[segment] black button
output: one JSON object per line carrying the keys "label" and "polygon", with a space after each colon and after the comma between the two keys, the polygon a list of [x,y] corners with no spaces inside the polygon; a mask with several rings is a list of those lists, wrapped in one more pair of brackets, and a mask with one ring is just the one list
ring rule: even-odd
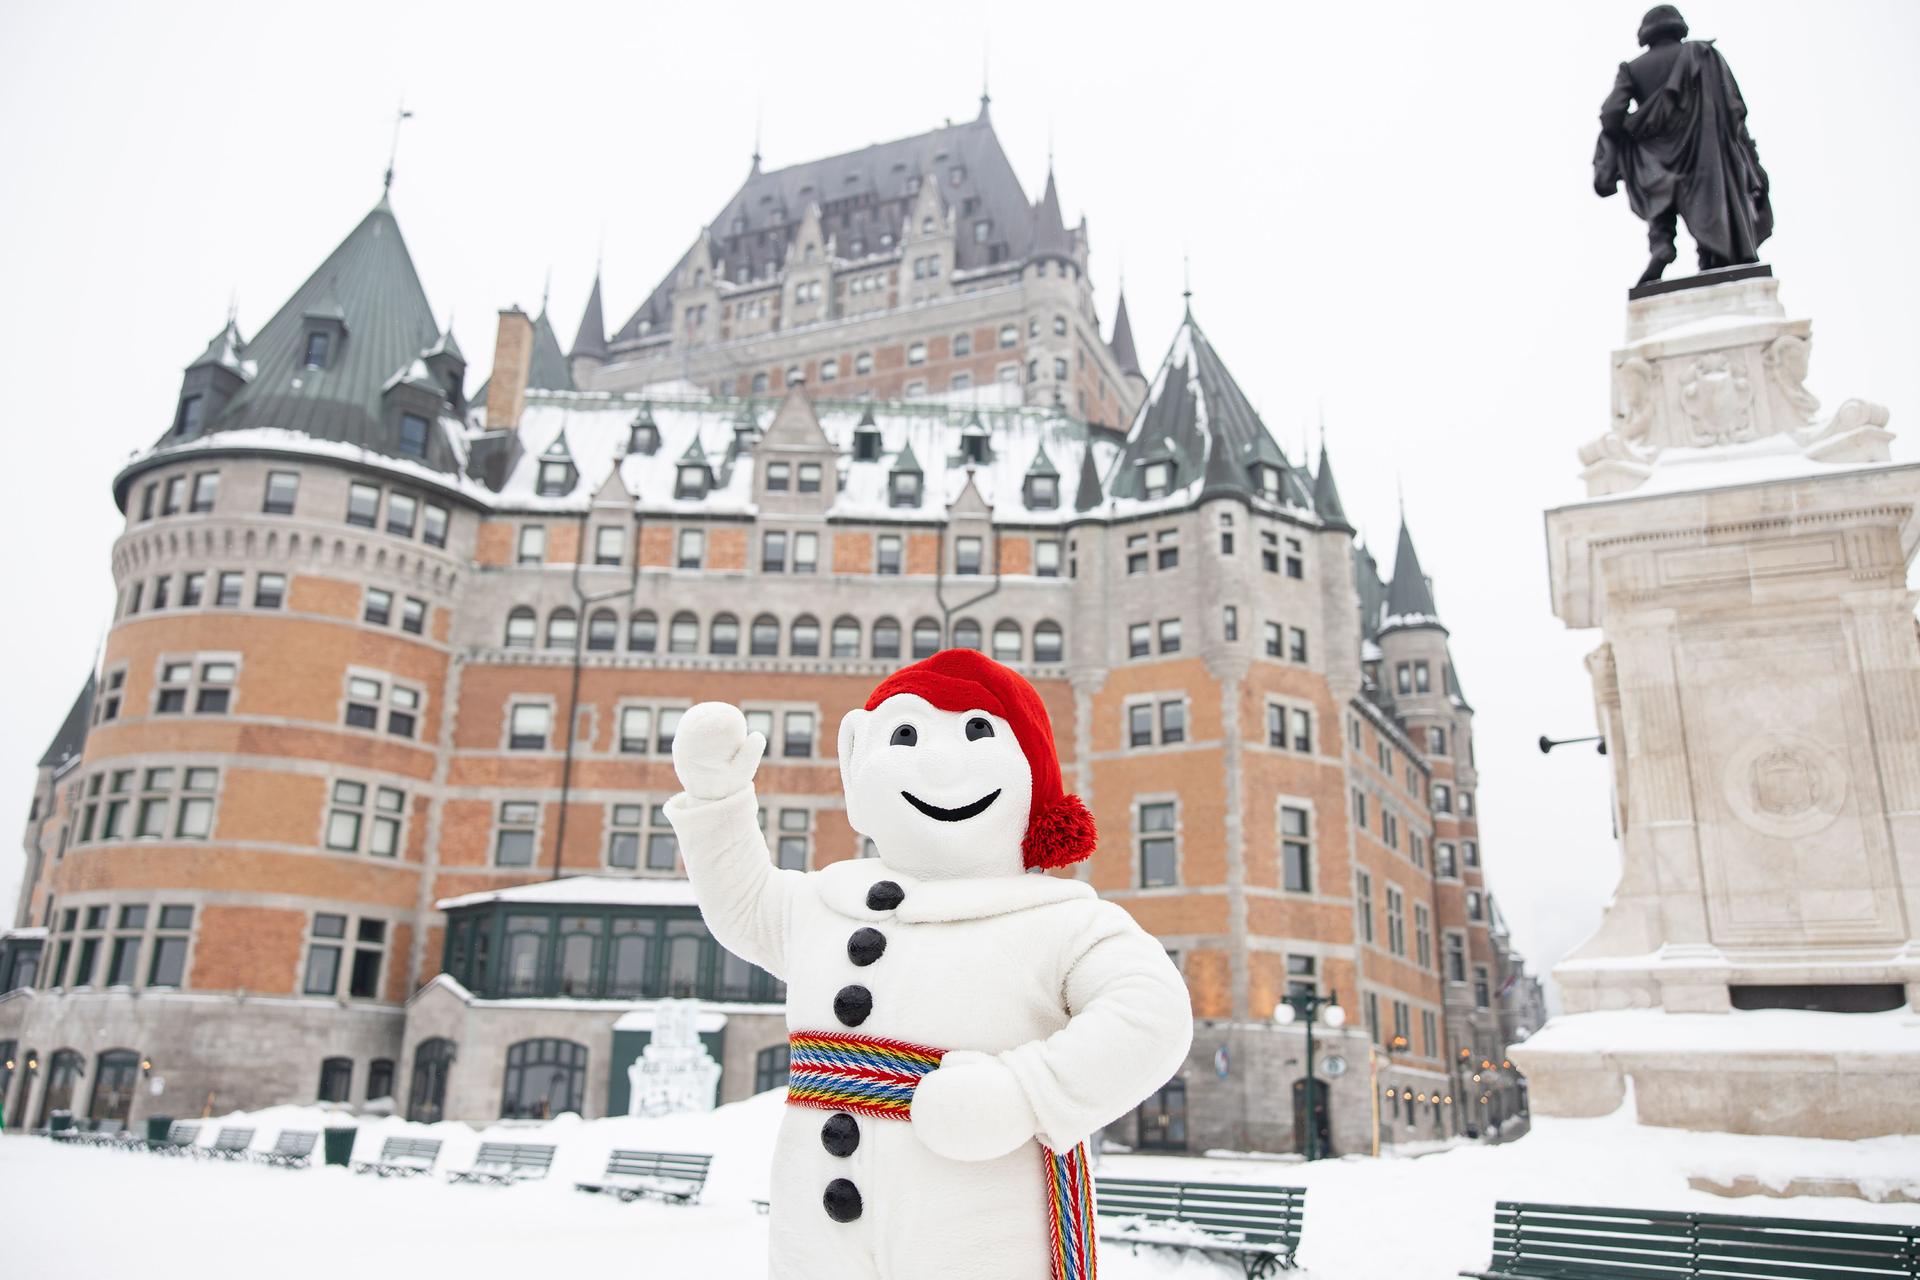
{"label": "black button", "polygon": [[832,1180],[826,1187],[823,1200],[826,1213],[833,1221],[844,1223],[860,1218],[863,1208],[861,1195],[854,1183],[843,1178]]}
{"label": "black button", "polygon": [[848,1157],[858,1148],[861,1138],[859,1126],[853,1116],[845,1113],[835,1113],[824,1123],[821,1133],[821,1140],[827,1152],[837,1157]]}
{"label": "black button", "polygon": [[885,951],[887,944],[886,936],[875,928],[864,927],[857,930],[850,936],[847,946],[848,956],[854,965],[863,967],[874,963]]}
{"label": "black button", "polygon": [[883,880],[874,883],[869,889],[866,900],[869,909],[877,911],[891,911],[898,907],[905,897],[904,891],[898,883],[888,880]]}
{"label": "black button", "polygon": [[834,1012],[839,1021],[850,1027],[862,1024],[870,1015],[873,1005],[872,993],[864,986],[853,984],[842,988],[834,997]]}

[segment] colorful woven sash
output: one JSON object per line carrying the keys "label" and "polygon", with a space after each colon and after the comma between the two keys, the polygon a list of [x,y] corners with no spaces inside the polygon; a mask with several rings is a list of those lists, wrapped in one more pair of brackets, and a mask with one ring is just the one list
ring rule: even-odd
{"label": "colorful woven sash", "polygon": [[[938,1067],[945,1051],[882,1038],[825,1032],[801,1032],[791,1034],[788,1104],[900,1120],[910,1119],[913,1093],[920,1079]],[[1085,1142],[1063,1155],[1041,1145],[1040,1149],[1046,1172],[1051,1280],[1096,1280],[1096,1257],[1093,1189]]]}

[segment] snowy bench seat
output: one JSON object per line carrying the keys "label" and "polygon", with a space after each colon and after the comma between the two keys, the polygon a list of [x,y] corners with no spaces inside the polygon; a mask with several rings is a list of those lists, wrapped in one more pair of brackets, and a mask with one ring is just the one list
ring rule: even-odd
{"label": "snowy bench seat", "polygon": [[254,1128],[223,1127],[219,1132],[214,1143],[210,1146],[197,1149],[197,1153],[212,1158],[235,1160],[244,1158],[250,1149],[255,1133]]}
{"label": "snowy bench seat", "polygon": [[1095,1200],[1101,1240],[1129,1245],[1194,1250],[1208,1257],[1234,1260],[1250,1280],[1293,1267],[1303,1220],[1305,1188],[1161,1181],[1102,1177],[1095,1180]]}
{"label": "snowy bench seat", "polygon": [[279,1135],[273,1148],[257,1156],[262,1163],[283,1168],[295,1168],[308,1166],[319,1135],[317,1131],[286,1130]]}
{"label": "snowy bench seat", "polygon": [[596,1182],[576,1182],[576,1190],[615,1195],[627,1203],[646,1195],[678,1203],[694,1203],[703,1190],[712,1159],[711,1155],[630,1150],[615,1150],[611,1154],[601,1180]]}
{"label": "snowy bench seat", "polygon": [[399,1137],[385,1139],[378,1160],[352,1162],[351,1169],[357,1173],[373,1173],[380,1177],[399,1176],[404,1177],[430,1173],[437,1161],[442,1145],[440,1139],[418,1139]]}
{"label": "snowy bench seat", "polygon": [[1535,1278],[1592,1277],[1754,1278],[1815,1275],[1826,1280],[1914,1280],[1920,1276],[1920,1227],[1886,1223],[1846,1222],[1500,1201],[1495,1206],[1492,1258],[1486,1270],[1459,1273],[1480,1280],[1531,1280]]}
{"label": "snowy bench seat", "polygon": [[149,1145],[149,1150],[156,1153],[177,1156],[190,1154],[196,1143],[200,1127],[197,1123],[174,1121],[170,1126],[165,1137]]}
{"label": "snowy bench seat", "polygon": [[463,1170],[450,1170],[447,1177],[450,1183],[492,1184],[504,1186],[519,1182],[546,1178],[550,1169],[556,1147],[550,1144],[483,1143],[471,1167]]}

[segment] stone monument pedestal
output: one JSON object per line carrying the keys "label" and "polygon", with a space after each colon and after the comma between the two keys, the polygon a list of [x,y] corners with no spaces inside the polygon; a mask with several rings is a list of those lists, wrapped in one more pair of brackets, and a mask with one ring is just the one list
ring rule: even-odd
{"label": "stone monument pedestal", "polygon": [[702,1112],[714,1110],[722,1068],[699,1038],[700,1002],[694,999],[661,999],[653,1010],[651,1039],[628,1069],[630,1116],[657,1116],[684,1112]]}
{"label": "stone monument pedestal", "polygon": [[1812,325],[1785,315],[1770,273],[1633,298],[1624,347],[1613,354],[1613,430],[1580,451],[1590,500],[1546,513],[1555,613],[1569,626],[1604,634],[1587,662],[1613,771],[1622,878],[1597,934],[1555,969],[1566,1013],[1511,1054],[1528,1076],[1532,1107],[1541,1114],[1595,1115],[1617,1107],[1630,1074],[1643,1119],[1687,1128],[1845,1137],[1920,1130],[1920,791],[1920,648],[1908,568],[1920,543],[1920,465],[1890,462],[1886,409],[1852,400],[1824,419],[1805,385]]}

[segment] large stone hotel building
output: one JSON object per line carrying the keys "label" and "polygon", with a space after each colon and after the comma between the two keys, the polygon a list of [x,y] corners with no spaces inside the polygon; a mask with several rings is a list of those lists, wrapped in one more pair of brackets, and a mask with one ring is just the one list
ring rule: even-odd
{"label": "large stone hotel building", "polygon": [[[781,984],[718,948],[701,924],[660,807],[675,789],[669,746],[681,711],[704,698],[738,702],[772,743],[759,780],[771,856],[799,868],[864,854],[841,805],[832,731],[886,671],[945,646],[976,646],[1026,672],[1049,703],[1070,784],[1096,813],[1102,846],[1080,873],[1164,940],[1190,984],[1199,1031],[1188,1067],[1108,1138],[1159,1148],[1294,1149],[1315,1122],[1337,1151],[1483,1128],[1520,1106],[1504,1049],[1542,1021],[1538,988],[1510,947],[1481,867],[1471,718],[1433,592],[1403,527],[1390,576],[1355,542],[1324,446],[1315,466],[1282,452],[1189,309],[1151,378],[1140,369],[1122,302],[1103,332],[1087,277],[1087,224],[1067,228],[1053,179],[1029,202],[982,107],[973,122],[749,178],[629,321],[607,335],[598,281],[570,353],[544,315],[501,312],[490,377],[470,403],[461,347],[437,325],[385,197],[256,334],[228,324],[190,365],[160,437],[112,480],[126,523],[111,560],[118,607],[97,668],[41,763],[16,926],[0,938],[0,1101],[9,1124],[40,1126],[61,1109],[106,1124],[319,1098],[435,1120],[621,1113],[658,998],[694,995],[730,1101],[785,1080]],[[1349,1025],[1321,1028],[1314,1097],[1302,1079],[1302,1029],[1272,1020],[1283,995],[1337,992]]]}

